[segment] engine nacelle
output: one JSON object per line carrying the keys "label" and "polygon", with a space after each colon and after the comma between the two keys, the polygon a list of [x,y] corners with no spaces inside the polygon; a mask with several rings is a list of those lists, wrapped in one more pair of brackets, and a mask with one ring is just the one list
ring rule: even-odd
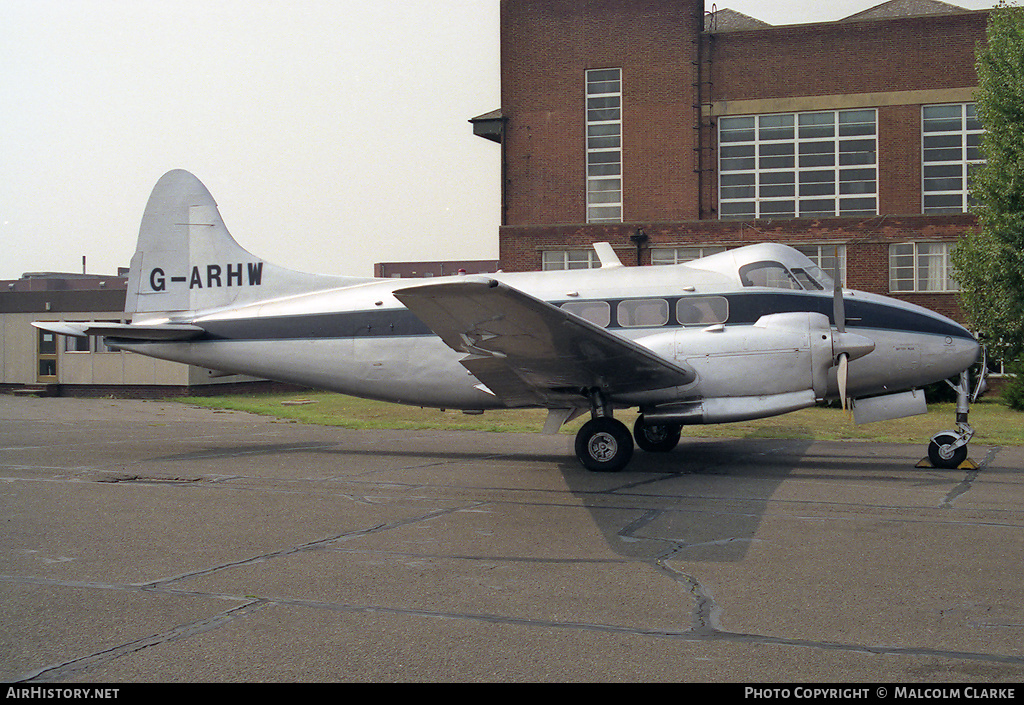
{"label": "engine nacelle", "polygon": [[704,398],[769,396],[807,390],[812,390],[817,398],[823,398],[828,393],[830,368],[834,366],[833,335],[827,316],[819,313],[797,312],[763,316],[752,326],[713,326],[701,329],[684,329],[677,332],[675,338],[675,357],[698,372],[698,395]]}

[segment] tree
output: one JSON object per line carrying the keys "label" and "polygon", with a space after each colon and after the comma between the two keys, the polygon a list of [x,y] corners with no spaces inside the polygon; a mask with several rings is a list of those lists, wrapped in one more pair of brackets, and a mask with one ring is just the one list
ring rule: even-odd
{"label": "tree", "polygon": [[[961,287],[960,300],[966,314],[994,355],[1008,361],[1019,359],[1024,351],[1024,9],[1001,0],[989,17],[986,43],[978,46],[976,54],[979,85],[975,97],[978,115],[985,129],[982,146],[986,162],[971,171],[970,190],[980,229],[966,233],[952,254],[953,271]],[[1024,384],[1024,375],[1018,375],[1018,384]]]}

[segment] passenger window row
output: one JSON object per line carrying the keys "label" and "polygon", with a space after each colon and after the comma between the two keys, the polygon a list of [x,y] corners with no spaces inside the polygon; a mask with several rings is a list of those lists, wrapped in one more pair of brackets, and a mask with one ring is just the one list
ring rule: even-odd
{"label": "passenger window row", "polygon": [[[616,302],[600,301],[575,301],[562,304],[561,308],[602,328],[613,327],[631,328],[664,326],[672,323],[683,326],[705,326],[724,323],[728,320],[729,307],[727,298],[720,296],[688,296],[675,300],[674,321],[670,321],[673,308],[669,300],[658,298],[628,299]],[[613,309],[616,315],[614,325],[612,319]]]}

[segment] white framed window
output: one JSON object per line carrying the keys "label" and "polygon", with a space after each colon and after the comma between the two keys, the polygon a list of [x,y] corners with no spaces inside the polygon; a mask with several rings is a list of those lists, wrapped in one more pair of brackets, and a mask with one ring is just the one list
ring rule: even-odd
{"label": "white framed window", "polygon": [[760,218],[849,216],[876,215],[878,208],[877,182],[877,112],[872,109],[724,117],[719,120],[719,218],[729,220]]}
{"label": "white framed window", "polygon": [[954,292],[959,290],[959,286],[952,276],[949,255],[954,245],[944,242],[910,242],[890,245],[889,266],[891,292]]}
{"label": "white framed window", "polygon": [[542,271],[555,270],[599,268],[602,264],[593,248],[574,250],[547,250],[542,253]]}
{"label": "white framed window", "polygon": [[926,214],[957,213],[967,212],[970,203],[968,186],[970,173],[975,166],[984,162],[981,146],[984,130],[977,116],[974,103],[922,106],[922,212]]}
{"label": "white framed window", "polygon": [[97,338],[92,336],[88,337],[64,336],[64,351],[72,353],[89,353],[93,350],[92,341]]}
{"label": "white framed window", "polygon": [[811,245],[794,245],[795,249],[805,255],[830,277],[835,280],[838,274],[840,282],[846,282],[846,245],[824,244],[813,244]]}
{"label": "white framed window", "polygon": [[587,70],[586,75],[586,122],[587,188],[586,203],[588,223],[623,222],[622,187],[622,109],[621,68]]}
{"label": "white framed window", "polygon": [[986,358],[986,366],[989,372],[989,376],[998,378],[1015,375],[1010,370],[1020,363],[1020,359],[1012,360],[1006,360],[1000,357],[994,357],[990,354]]}
{"label": "white framed window", "polygon": [[727,250],[724,246],[689,246],[687,247],[659,247],[651,248],[651,265],[674,265],[688,262]]}

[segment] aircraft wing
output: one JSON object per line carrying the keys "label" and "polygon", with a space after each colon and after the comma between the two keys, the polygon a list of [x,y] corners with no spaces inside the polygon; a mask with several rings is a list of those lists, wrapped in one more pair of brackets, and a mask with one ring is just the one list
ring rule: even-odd
{"label": "aircraft wing", "polygon": [[68,336],[83,337],[97,335],[128,340],[164,341],[192,339],[201,335],[205,332],[201,327],[188,324],[127,324],[107,322],[56,322],[45,321],[31,323],[34,327],[50,332]]}
{"label": "aircraft wing", "polygon": [[493,393],[511,406],[537,405],[551,406],[565,403],[566,396],[579,397],[584,389],[598,388],[608,395],[685,385],[696,379],[693,371],[668,360],[640,345],[613,334],[577,316],[495,280],[467,278],[462,281],[413,286],[396,290],[394,295],[453,349],[468,355],[460,362]]}

